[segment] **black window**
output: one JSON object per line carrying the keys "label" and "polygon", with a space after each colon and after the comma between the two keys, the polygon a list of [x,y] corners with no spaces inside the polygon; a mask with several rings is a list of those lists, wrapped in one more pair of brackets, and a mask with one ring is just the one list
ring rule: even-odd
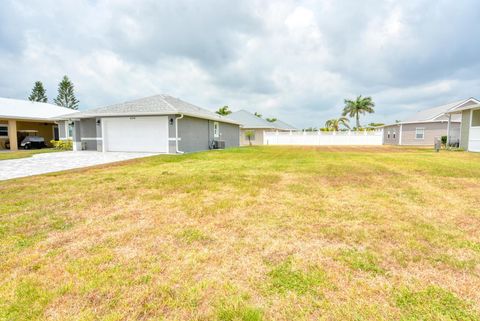
{"label": "black window", "polygon": [[0,137],[8,137],[8,126],[2,125],[0,125]]}

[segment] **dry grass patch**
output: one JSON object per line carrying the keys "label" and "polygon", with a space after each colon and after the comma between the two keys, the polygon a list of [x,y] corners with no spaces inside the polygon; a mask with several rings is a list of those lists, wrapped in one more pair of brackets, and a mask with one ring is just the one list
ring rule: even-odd
{"label": "dry grass patch", "polygon": [[420,319],[431,320],[478,319],[480,307],[480,219],[480,154],[437,152],[426,149],[388,147],[370,148],[336,147],[252,147],[171,157],[161,156],[100,167],[0,182],[0,319],[125,320],[363,320]]}

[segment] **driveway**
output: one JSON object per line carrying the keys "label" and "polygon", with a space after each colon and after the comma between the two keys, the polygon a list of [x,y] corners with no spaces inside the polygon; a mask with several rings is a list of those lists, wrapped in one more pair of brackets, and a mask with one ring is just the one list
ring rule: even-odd
{"label": "driveway", "polygon": [[28,158],[5,160],[0,161],[0,180],[5,180],[15,178],[24,177],[66,170],[116,162],[156,155],[156,153],[137,153],[115,152],[109,152],[105,153],[93,151],[80,151],[76,152],[70,151],[65,152],[58,152],[38,154]]}

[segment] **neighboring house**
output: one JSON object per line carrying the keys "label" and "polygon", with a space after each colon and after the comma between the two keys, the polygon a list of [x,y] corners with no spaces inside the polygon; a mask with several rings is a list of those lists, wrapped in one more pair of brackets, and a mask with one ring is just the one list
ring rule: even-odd
{"label": "neighboring house", "polygon": [[18,144],[25,136],[32,135],[42,136],[45,140],[46,145],[50,145],[50,141],[59,137],[58,127],[53,118],[62,115],[73,112],[74,110],[46,103],[27,101],[29,100],[21,100],[5,98],[0,98],[0,149],[5,149],[5,142],[9,141],[11,150],[17,150]]}
{"label": "neighboring house", "polygon": [[[453,117],[460,116],[461,118],[460,143],[460,147],[468,151],[475,152],[480,152],[480,103],[477,99],[473,99],[475,102],[472,101],[467,104],[460,105],[455,107],[447,113]],[[447,135],[452,135],[452,132]]]}
{"label": "neighboring house", "polygon": [[273,122],[273,123],[278,130],[281,131],[297,131],[298,129],[291,125],[284,122],[280,120],[277,120]]}
{"label": "neighboring house", "polygon": [[[281,121],[277,120],[274,122],[270,122],[251,113],[245,110],[241,110],[232,113],[227,117],[241,124],[240,135],[240,145],[244,146],[252,144],[253,145],[264,145],[264,131],[290,131],[297,130],[296,128]],[[248,137],[248,133],[252,133],[251,137]]]}
{"label": "neighboring house", "polygon": [[450,118],[447,113],[456,108],[477,104],[477,100],[473,98],[469,98],[440,106],[424,110],[416,113],[404,121],[395,124],[383,126],[384,144],[395,145],[433,145],[436,137],[446,136],[449,128],[451,133],[449,141],[452,143],[459,142],[460,138],[460,129],[461,119],[460,115],[455,114]]}
{"label": "neighboring house", "polygon": [[[213,147],[215,141],[222,147],[222,141],[226,147],[232,147],[239,146],[239,124],[232,120],[168,95],[157,95],[149,97],[104,107],[92,109],[65,116],[59,126],[61,128],[73,123],[74,127],[73,136],[74,150],[84,150],[137,152],[179,153],[206,150]],[[60,135],[61,139],[66,137]]]}

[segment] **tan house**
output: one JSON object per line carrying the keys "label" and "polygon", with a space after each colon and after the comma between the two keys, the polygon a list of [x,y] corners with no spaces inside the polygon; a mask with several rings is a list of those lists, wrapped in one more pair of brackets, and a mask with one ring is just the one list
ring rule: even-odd
{"label": "tan house", "polygon": [[[61,107],[46,103],[34,102],[29,101],[4,98],[0,98],[0,149],[5,149],[8,141],[11,150],[18,150],[18,145],[25,136],[32,135],[42,136],[48,146],[51,140],[58,140],[59,136],[58,126],[53,118],[67,114],[72,113],[72,109]],[[68,137],[68,133],[64,134]]]}
{"label": "tan house", "polygon": [[227,117],[241,124],[240,131],[240,146],[255,145],[264,145],[264,132],[269,131],[274,131],[285,132],[298,130],[296,128],[290,125],[279,120],[277,120],[274,122],[270,122],[251,113],[245,110],[241,110],[232,113]]}
{"label": "tan house", "polygon": [[461,135],[460,130],[462,118],[460,114],[454,114],[450,116],[448,112],[455,109],[477,104],[480,102],[474,98],[470,98],[417,112],[404,121],[394,124],[383,126],[383,143],[389,145],[409,145],[428,146],[434,144],[435,138],[439,138],[446,135],[450,131],[449,143],[455,144],[460,142]]}

